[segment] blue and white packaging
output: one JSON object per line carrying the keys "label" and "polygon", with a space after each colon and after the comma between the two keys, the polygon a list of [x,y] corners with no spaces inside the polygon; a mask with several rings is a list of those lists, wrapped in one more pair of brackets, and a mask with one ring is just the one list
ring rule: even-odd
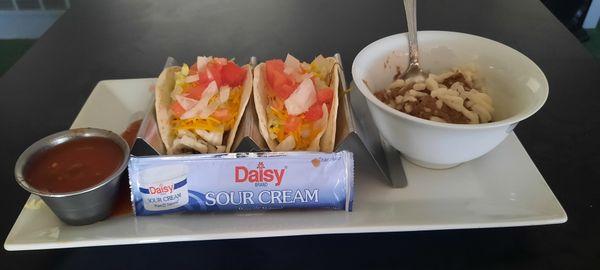
{"label": "blue and white packaging", "polygon": [[343,151],[334,153],[306,152],[241,153],[221,154],[208,154],[169,156],[131,157],[129,163],[129,176],[135,215],[152,215],[188,211],[206,212],[215,211],[256,210],[299,208],[325,208],[351,211],[353,196],[354,164],[351,152]]}

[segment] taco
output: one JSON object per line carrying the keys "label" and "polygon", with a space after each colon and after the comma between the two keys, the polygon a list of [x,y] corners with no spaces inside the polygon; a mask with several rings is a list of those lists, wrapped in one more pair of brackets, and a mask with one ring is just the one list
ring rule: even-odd
{"label": "taco", "polygon": [[231,60],[213,57],[198,57],[197,62],[190,66],[186,65],[166,68],[160,75],[157,81],[155,89],[155,97],[156,115],[160,134],[168,154],[192,153],[196,152],[201,153],[230,152],[238,126],[252,91],[252,74],[250,65],[240,67]]}
{"label": "taco", "polygon": [[339,101],[337,92],[339,81],[338,66],[335,58],[319,56],[313,60],[310,64],[302,62],[288,54],[285,61],[278,59],[270,60],[258,65],[254,70],[254,99],[259,122],[259,129],[269,148],[273,151],[286,151],[297,150],[331,152],[334,147],[337,112]]}

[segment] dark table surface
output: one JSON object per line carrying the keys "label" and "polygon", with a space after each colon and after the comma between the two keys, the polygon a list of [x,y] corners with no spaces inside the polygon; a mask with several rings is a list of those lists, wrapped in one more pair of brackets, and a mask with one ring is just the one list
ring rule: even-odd
{"label": "dark table surface", "polygon": [[[307,236],[176,243],[15,252],[0,251],[0,269],[132,269],[136,268],[159,269],[190,266],[194,268],[265,268],[269,269],[323,267],[350,268],[537,269],[600,269],[600,65],[538,0],[503,0],[419,0],[419,28],[425,30],[449,30],[469,33],[497,40],[526,54],[541,67],[550,82],[550,96],[544,107],[535,115],[518,126],[516,133],[568,214],[567,224],[532,227],[368,234]],[[48,134],[68,128],[95,84],[104,79],[151,77],[156,76],[168,54],[183,59],[191,59],[198,54],[219,55],[244,59],[254,55],[262,59],[282,57],[289,52],[304,60],[318,54],[341,53],[348,68],[359,50],[374,40],[406,30],[401,1],[282,1],[278,0],[232,1],[136,1],[101,0],[97,1],[73,1],[72,6],[10,71],[0,79],[0,117],[2,125],[0,159],[0,209],[4,216],[0,222],[0,239],[4,240],[28,195],[14,183],[13,168],[16,158],[29,144]]]}

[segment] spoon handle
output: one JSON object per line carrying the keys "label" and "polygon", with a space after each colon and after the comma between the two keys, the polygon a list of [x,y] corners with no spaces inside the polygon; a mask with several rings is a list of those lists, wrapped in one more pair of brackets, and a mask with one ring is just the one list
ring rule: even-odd
{"label": "spoon handle", "polygon": [[409,65],[414,65],[414,64],[418,65],[419,59],[418,47],[417,38],[417,25],[416,4],[416,0],[404,0],[404,4],[406,16],[408,31],[409,58]]}

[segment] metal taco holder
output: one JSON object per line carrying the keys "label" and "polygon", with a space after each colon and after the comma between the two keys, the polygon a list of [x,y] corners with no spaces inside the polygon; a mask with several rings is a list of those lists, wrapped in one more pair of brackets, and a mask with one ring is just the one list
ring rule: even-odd
{"label": "metal taco holder", "polygon": [[[399,188],[407,186],[406,176],[402,164],[401,154],[386,143],[381,137],[368,110],[365,98],[359,93],[347,87],[340,54],[336,52],[334,56],[339,66],[340,85],[338,89],[339,102],[336,131],[335,147],[334,151],[346,150],[354,153],[355,164],[356,170],[374,175],[381,179],[390,183],[392,187]],[[232,148],[234,152],[268,152],[269,150],[256,124],[258,120],[253,97],[251,96],[237,131]],[[136,156],[160,155],[165,153],[164,146],[161,141],[155,115],[154,101],[149,106],[135,140],[131,153]],[[174,58],[168,57],[164,67],[165,68],[179,64]],[[251,57],[250,63],[253,68],[257,63],[256,57]]]}

